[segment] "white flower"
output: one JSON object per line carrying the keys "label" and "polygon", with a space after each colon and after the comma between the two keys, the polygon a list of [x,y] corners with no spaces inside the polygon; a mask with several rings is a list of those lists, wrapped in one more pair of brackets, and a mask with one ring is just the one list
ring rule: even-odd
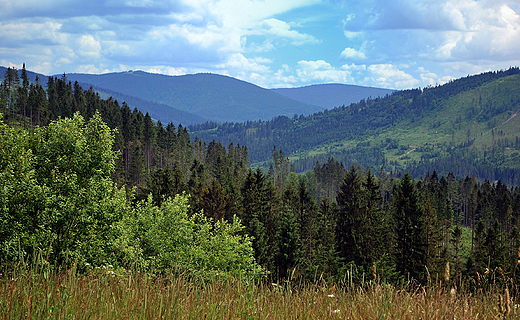
{"label": "white flower", "polygon": [[328,297],[333,298],[335,297],[334,294],[329,294]]}
{"label": "white flower", "polygon": [[340,311],[341,310],[337,309],[332,312],[336,313],[339,313]]}

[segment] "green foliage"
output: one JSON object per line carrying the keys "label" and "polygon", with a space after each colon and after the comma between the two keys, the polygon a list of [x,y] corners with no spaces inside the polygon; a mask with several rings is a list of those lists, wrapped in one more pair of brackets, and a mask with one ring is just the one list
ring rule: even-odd
{"label": "green foliage", "polygon": [[406,173],[400,183],[396,188],[393,206],[393,217],[395,240],[395,255],[396,269],[403,277],[410,277],[421,281],[425,280],[427,258],[426,253],[425,225],[423,212],[419,202],[418,194],[410,174]]}
{"label": "green foliage", "polygon": [[112,175],[115,171],[117,153],[113,151],[114,133],[102,120],[98,112],[87,122],[77,113],[72,117],[51,122],[48,126],[36,128],[33,133],[11,128],[1,122],[0,176],[2,183],[0,190],[0,260],[4,266],[22,260],[30,260],[40,254],[47,262],[60,267],[76,263],[83,270],[88,265],[100,266],[111,264],[121,267],[158,271],[175,270],[194,274],[223,273],[258,278],[264,274],[264,269],[256,264],[251,239],[243,234],[244,228],[236,216],[226,220],[213,221],[200,212],[188,216],[188,198],[184,196],[170,197],[183,188],[182,178],[176,169],[173,173],[168,169],[155,174],[157,187],[148,190],[149,196],[134,208],[128,200],[125,188],[118,189],[112,180]]}
{"label": "green foliage", "polygon": [[146,200],[139,203],[136,208],[127,214],[114,227],[118,236],[113,245],[118,249],[119,262],[123,267],[158,272],[163,272],[167,271],[200,275],[219,273],[235,275],[246,275],[252,278],[261,277],[265,272],[255,261],[251,240],[248,236],[242,233],[244,228],[235,216],[231,222],[221,220],[214,222],[200,213],[188,216],[189,201],[187,196],[177,195],[174,199],[169,198],[164,200],[160,207],[155,206],[151,196]]}
{"label": "green foliage", "polygon": [[26,255],[27,250],[31,250],[38,235],[42,231],[38,226],[38,212],[42,209],[44,201],[44,188],[37,184],[33,152],[28,147],[30,137],[26,132],[8,127],[0,118],[0,240],[0,263],[8,263]]}
{"label": "green foliage", "polygon": [[115,187],[110,177],[115,167],[115,154],[112,150],[113,133],[102,121],[99,115],[95,115],[88,123],[77,113],[72,119],[65,119],[53,122],[47,127],[40,127],[31,135],[21,131],[17,135],[14,130],[1,125],[3,135],[11,134],[3,141],[12,148],[2,148],[1,158],[3,182],[2,213],[6,218],[2,220],[3,260],[12,261],[14,251],[21,258],[29,258],[40,251],[45,252],[45,256],[48,261],[60,265],[74,261],[102,263],[108,259],[107,241],[110,233],[110,225],[120,217],[125,201],[125,195]]}

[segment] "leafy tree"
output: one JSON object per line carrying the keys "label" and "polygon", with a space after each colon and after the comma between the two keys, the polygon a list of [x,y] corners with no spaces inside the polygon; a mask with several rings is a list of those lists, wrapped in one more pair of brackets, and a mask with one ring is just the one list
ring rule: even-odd
{"label": "leafy tree", "polygon": [[189,202],[186,195],[178,195],[173,198],[168,198],[158,207],[154,205],[151,196],[145,201],[140,202],[135,210],[124,216],[122,220],[116,224],[118,237],[113,243],[114,247],[118,248],[116,252],[119,258],[119,264],[127,268],[134,266],[140,269],[162,272],[170,271],[182,273],[203,275],[223,273],[227,273],[235,276],[246,275],[253,278],[262,276],[265,272],[255,261],[250,237],[241,234],[244,228],[235,216],[230,223],[223,220],[214,223],[199,212],[189,217],[188,212]]}
{"label": "leafy tree", "polygon": [[35,158],[30,146],[30,136],[24,131],[12,128],[4,124],[0,115],[0,237],[0,263],[5,265],[31,254],[33,247],[38,244],[40,234],[42,230],[38,227],[41,211],[45,203],[44,198],[44,188],[38,184],[36,177],[37,173],[34,166]]}
{"label": "leafy tree", "polygon": [[[114,187],[111,179],[111,175],[115,168],[115,154],[112,149],[113,141],[113,133],[102,121],[99,113],[87,122],[77,113],[72,119],[65,119],[53,122],[47,127],[37,129],[33,147],[35,158],[36,177],[39,184],[44,186],[46,201],[40,223],[43,228],[49,230],[51,238],[47,240],[47,244],[51,246],[54,257],[60,265],[68,258],[81,258],[82,246],[94,243],[90,238],[108,231],[110,224],[118,218],[119,212],[109,209],[113,206],[119,206],[116,200],[121,198],[113,195],[118,192]],[[116,203],[111,203],[112,196]]]}
{"label": "leafy tree", "polygon": [[[29,258],[38,251],[42,251],[49,262],[59,265],[76,261],[83,263],[87,261],[100,264],[108,259],[111,224],[120,218],[126,202],[125,194],[116,188],[111,179],[115,164],[115,154],[112,150],[113,133],[102,121],[99,114],[87,122],[77,113],[74,118],[52,122],[48,127],[39,127],[32,136],[22,132],[4,140],[16,154],[8,153],[1,154],[0,159],[4,184],[2,188],[2,214],[7,216],[2,221],[2,245],[4,258],[12,260],[12,246],[16,243],[18,257]],[[12,130],[2,126],[3,135]]]}

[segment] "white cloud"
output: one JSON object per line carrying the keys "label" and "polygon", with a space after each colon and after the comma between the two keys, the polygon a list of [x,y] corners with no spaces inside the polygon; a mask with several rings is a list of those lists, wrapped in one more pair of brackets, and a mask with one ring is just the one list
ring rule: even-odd
{"label": "white cloud", "polygon": [[340,55],[341,58],[346,59],[366,59],[366,57],[364,53],[352,48],[345,48],[343,52]]}
{"label": "white cloud", "polygon": [[381,87],[388,88],[397,88],[395,89],[411,88],[417,86],[420,82],[411,75],[406,73],[395,66],[390,64],[374,64],[367,67],[368,74],[364,82],[369,82]]}
{"label": "white cloud", "polygon": [[96,58],[100,57],[101,53],[101,45],[99,41],[95,40],[93,36],[89,35],[83,35],[79,40],[79,46],[80,46],[78,54],[82,55],[87,56],[90,58]]}
{"label": "white cloud", "polygon": [[459,32],[458,38],[456,42],[452,41],[448,45],[452,48],[449,52],[449,57],[461,60],[468,60],[485,59],[503,61],[517,58],[520,51],[520,17],[515,11],[505,4],[499,4],[489,7],[480,7],[472,9],[473,16],[467,19],[466,24],[466,30]]}
{"label": "white cloud", "polygon": [[144,69],[146,72],[160,74],[164,74],[174,76],[178,76],[187,74],[188,72],[187,68],[175,68],[164,66],[157,66],[153,67]]}
{"label": "white cloud", "polygon": [[351,40],[359,37],[363,35],[363,33],[361,32],[356,32],[352,31],[344,30],[344,35],[347,39]]}
{"label": "white cloud", "polygon": [[352,71],[365,71],[366,69],[366,65],[362,64],[363,65],[357,65],[353,63],[350,65],[346,64],[341,67],[342,69]]}
{"label": "white cloud", "polygon": [[272,42],[266,39],[263,43],[259,44],[252,42],[246,49],[247,51],[256,52],[267,52],[271,51],[275,49],[275,47]]}
{"label": "white cloud", "polygon": [[274,16],[293,9],[307,6],[321,2],[318,0],[294,0],[290,1],[268,0],[222,0],[210,5],[212,12],[221,17],[223,25],[231,28],[248,29],[253,29],[258,23]]}
{"label": "white cloud", "polygon": [[292,30],[289,24],[283,21],[277,19],[271,18],[265,20],[260,24],[260,28],[251,31],[251,33],[256,35],[260,34],[265,35],[272,35],[277,37],[290,39],[294,45],[313,44],[320,43],[314,36],[300,33],[296,30]]}
{"label": "white cloud", "polygon": [[19,40],[28,41],[46,41],[51,44],[57,44],[64,43],[68,40],[68,36],[59,31],[62,25],[61,23],[54,21],[48,19],[42,22],[33,22],[24,19],[17,22],[1,23],[0,21],[0,37],[5,41],[21,41]]}
{"label": "white cloud", "polygon": [[247,58],[240,53],[236,53],[231,55],[229,59],[226,63],[219,66],[224,69],[234,69],[243,71],[268,73],[270,71],[269,67],[264,65],[263,63],[270,63],[270,61],[262,58],[258,59],[251,58]]}
{"label": "white cloud", "polygon": [[297,63],[298,67],[297,68],[296,73],[300,81],[305,83],[309,83],[313,81],[327,82],[348,83],[353,81],[350,70],[345,70],[337,69],[332,66],[328,63],[323,60],[309,61],[302,60]]}
{"label": "white cloud", "polygon": [[440,81],[438,76],[434,73],[427,70],[423,67],[418,67],[417,71],[420,75],[421,81],[424,86],[429,85],[434,85],[444,83],[444,81]]}
{"label": "white cloud", "polygon": [[195,72],[214,72],[228,74],[266,87],[307,85],[317,82],[337,82],[401,88],[438,83],[457,77],[520,64],[520,2],[516,0],[402,0],[332,1],[310,0],[281,1],[277,0],[94,0],[81,2],[66,0],[0,0],[0,53],[4,65],[27,63],[28,69],[48,74],[59,74],[64,72],[104,72],[137,69],[174,75]]}

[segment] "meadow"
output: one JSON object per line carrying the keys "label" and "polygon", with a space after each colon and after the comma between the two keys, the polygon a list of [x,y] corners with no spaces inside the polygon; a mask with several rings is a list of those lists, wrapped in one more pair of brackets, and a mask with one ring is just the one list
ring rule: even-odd
{"label": "meadow", "polygon": [[155,275],[117,270],[111,270],[110,266],[95,268],[84,274],[77,273],[75,267],[58,272],[43,264],[32,268],[21,267],[9,274],[2,274],[0,279],[0,319],[7,319],[516,319],[520,314],[517,300],[506,286],[495,284],[485,291],[447,285],[441,282],[423,286],[413,286],[409,283],[398,287],[374,281],[351,286],[348,279],[341,283],[328,283],[319,277],[314,283],[301,283],[296,279],[282,283],[274,283],[266,281],[252,281],[216,274],[206,277],[188,277],[182,274]]}

